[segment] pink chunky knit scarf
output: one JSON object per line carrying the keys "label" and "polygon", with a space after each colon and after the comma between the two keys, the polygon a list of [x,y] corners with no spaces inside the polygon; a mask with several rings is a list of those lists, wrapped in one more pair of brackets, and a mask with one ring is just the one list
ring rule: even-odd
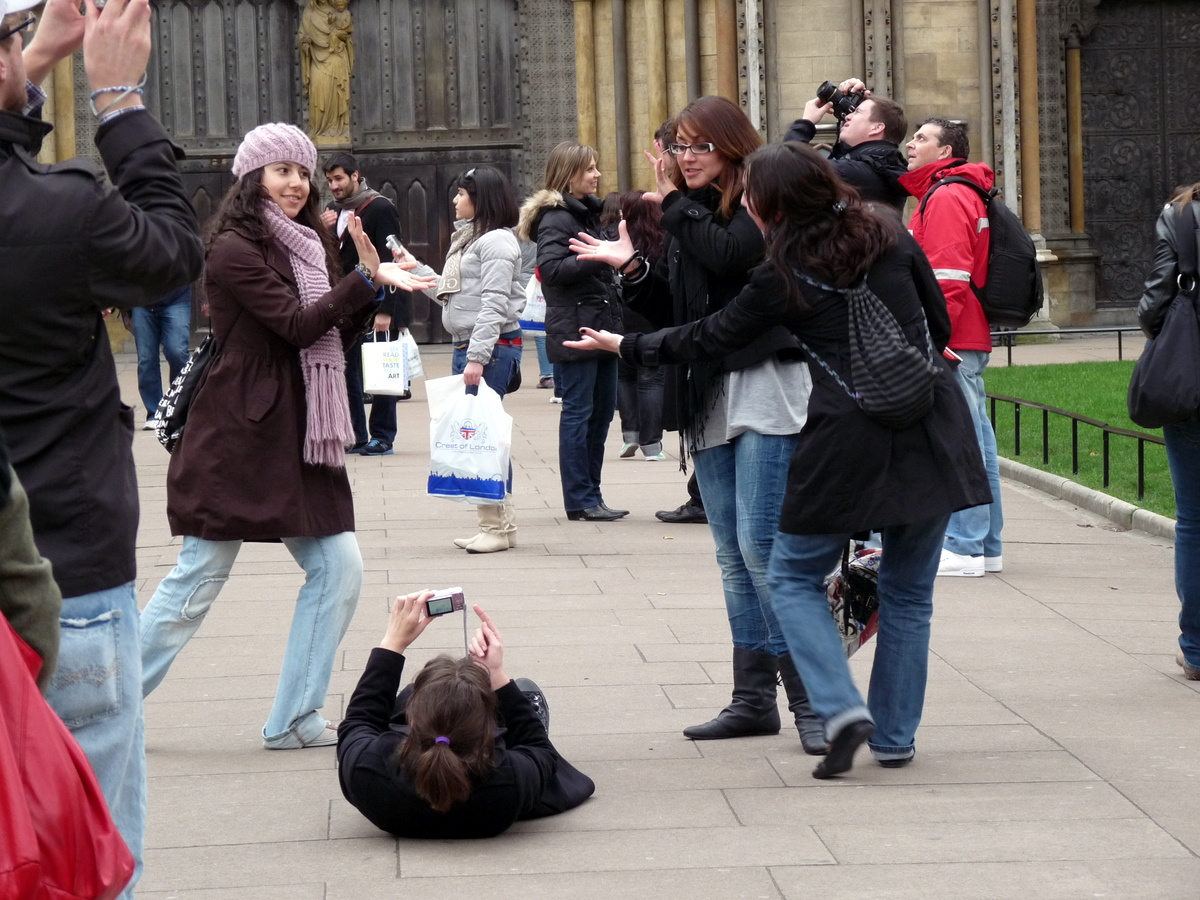
{"label": "pink chunky knit scarf", "polygon": [[[307,424],[303,455],[305,463],[340,468],[345,466],[345,448],[353,439],[353,430],[349,412],[345,376],[345,360],[339,331],[334,328],[325,333],[313,344],[299,351],[306,390]],[[289,218],[273,200],[263,200],[263,211],[270,233],[286,249],[299,290],[300,308],[312,305],[331,289],[324,248],[318,235],[311,229]]]}

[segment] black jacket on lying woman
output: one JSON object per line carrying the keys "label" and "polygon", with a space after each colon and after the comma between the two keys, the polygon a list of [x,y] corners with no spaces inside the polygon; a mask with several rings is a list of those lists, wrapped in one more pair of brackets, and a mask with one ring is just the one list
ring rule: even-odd
{"label": "black jacket on lying woman", "polygon": [[553,815],[578,806],[594,792],[595,784],[558,754],[528,699],[511,680],[495,691],[501,722],[497,722],[494,768],[474,786],[469,798],[444,813],[436,812],[416,791],[411,779],[399,766],[399,747],[409,731],[401,703],[396,698],[405,660],[404,656],[378,646],[372,650],[365,670],[351,698],[339,730],[338,758],[340,783],[345,798],[378,828],[404,838],[484,838],[500,834],[516,821]]}
{"label": "black jacket on lying woman", "polygon": [[[901,230],[896,247],[879,258],[867,273],[869,287],[894,314],[911,344],[924,349],[926,321],[935,347],[934,362],[944,370],[936,382],[934,407],[924,420],[906,429],[895,431],[869,418],[820,365],[810,364],[813,385],[807,419],[791,462],[779,529],[790,534],[820,534],[873,530],[918,521],[990,501],[990,493],[968,409],[948,363],[940,354],[950,337],[950,323],[944,299],[926,257],[909,234]],[[620,346],[621,357],[633,364],[648,365],[722,358],[782,324],[807,344],[847,382],[851,383],[846,303],[842,295],[800,283],[807,309],[799,309],[787,299],[787,290],[771,262],[756,267],[746,288],[724,309],[697,322],[648,334],[627,334]]]}

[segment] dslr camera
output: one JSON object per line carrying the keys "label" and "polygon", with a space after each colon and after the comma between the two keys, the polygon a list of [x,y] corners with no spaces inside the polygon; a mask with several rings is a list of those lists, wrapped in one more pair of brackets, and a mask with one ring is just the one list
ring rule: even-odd
{"label": "dslr camera", "polygon": [[425,602],[427,617],[434,617],[465,609],[465,599],[462,587],[454,587],[439,590]]}
{"label": "dslr camera", "polygon": [[867,97],[864,89],[846,94],[840,90],[838,85],[830,81],[825,81],[817,88],[817,98],[823,104],[832,102],[832,112],[838,121],[839,127],[844,125],[846,117],[856,109]]}

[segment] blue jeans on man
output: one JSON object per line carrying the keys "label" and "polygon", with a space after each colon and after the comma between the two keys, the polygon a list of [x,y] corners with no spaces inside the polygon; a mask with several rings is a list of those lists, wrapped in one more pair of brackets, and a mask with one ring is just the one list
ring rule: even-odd
{"label": "blue jeans on man", "polygon": [[826,736],[831,741],[843,728],[858,721],[874,721],[875,731],[869,742],[872,755],[880,761],[907,760],[915,754],[915,733],[921,719],[927,679],[933,589],[948,517],[938,516],[918,522],[885,528],[882,532],[882,560],[879,572],[879,627],[867,703],[854,685],[841,637],[830,613],[824,579],[838,564],[852,534],[776,534],[767,578],[776,616],[815,713],[826,722]]}
{"label": "blue jeans on man", "polygon": [[965,556],[981,556],[992,559],[1002,557],[1002,540],[1003,516],[996,439],[988,414],[983,375],[990,358],[990,353],[982,351],[956,350],[962,361],[956,370],[956,377],[966,399],[981,451],[993,497],[993,503],[958,511],[951,516],[944,543],[944,549]]}
{"label": "blue jeans on man", "polygon": [[1181,603],[1179,618],[1179,645],[1188,668],[1200,670],[1200,418],[1194,416],[1184,422],[1165,426],[1163,430],[1168,463],[1173,483],[1176,502],[1176,524],[1174,560],[1176,591]]}
{"label": "blue jeans on man", "polygon": [[586,510],[602,504],[601,481],[605,441],[616,407],[617,385],[617,356],[598,352],[594,356],[555,363],[555,394],[561,393],[563,403],[559,425],[559,465],[565,511],[569,512]]}
{"label": "blue jeans on man", "polygon": [[152,306],[136,307],[130,311],[138,359],[138,390],[149,419],[154,417],[163,394],[159,348],[161,347],[169,368],[169,382],[173,382],[188,360],[191,311],[191,287],[185,286]]}
{"label": "blue jeans on man", "polygon": [[766,575],[785,494],[788,466],[799,435],[766,435],[748,430],[725,444],[696,452],[693,456],[694,469],[716,548],[716,556],[721,572],[726,607],[734,646],[781,656],[789,650],[773,609]]}
{"label": "blue jeans on man", "polygon": [[142,872],[146,808],[146,769],[137,601],[134,581],[116,587],[63,599],[59,661],[45,698],[68,727],[91,764],[116,825],[129,848],[136,865],[132,879],[120,898],[128,900]]}

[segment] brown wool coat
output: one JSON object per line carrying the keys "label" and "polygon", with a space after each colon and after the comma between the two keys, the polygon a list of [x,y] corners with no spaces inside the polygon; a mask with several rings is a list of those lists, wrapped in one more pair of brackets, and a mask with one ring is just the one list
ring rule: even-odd
{"label": "brown wool coat", "polygon": [[205,265],[204,280],[214,332],[222,346],[194,395],[187,424],[169,462],[167,514],[173,534],[215,540],[274,540],[285,537],[324,536],[355,530],[352,495],[345,469],[312,466],[302,462],[307,410],[299,351],[334,326],[345,334],[356,334],[374,312],[378,295],[357,272],[351,272],[317,303],[301,309],[292,268],[283,249],[273,242],[266,247],[230,230],[214,240]]}

